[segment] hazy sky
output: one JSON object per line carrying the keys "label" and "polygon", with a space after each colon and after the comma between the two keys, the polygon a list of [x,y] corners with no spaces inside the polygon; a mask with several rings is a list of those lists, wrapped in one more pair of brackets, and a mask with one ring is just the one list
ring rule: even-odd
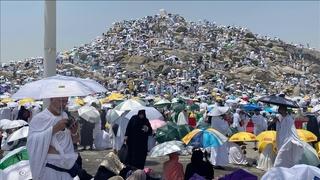
{"label": "hazy sky", "polygon": [[[273,1],[260,2],[246,1],[229,1],[225,2],[213,1],[158,1],[154,2],[148,1],[70,1],[57,1],[57,51],[67,50],[81,44],[87,43],[104,32],[116,21],[140,18],[149,15],[159,14],[159,9],[164,9],[171,13],[182,15],[188,21],[197,21],[200,19],[207,19],[221,25],[240,25],[248,28],[253,32],[280,38],[288,42],[300,43],[304,44],[309,43],[311,47],[315,47],[320,50],[320,1],[291,1],[285,1],[281,2]],[[20,60],[28,57],[43,56],[44,16],[44,2],[36,1],[0,1],[1,9],[1,62],[13,60]]]}

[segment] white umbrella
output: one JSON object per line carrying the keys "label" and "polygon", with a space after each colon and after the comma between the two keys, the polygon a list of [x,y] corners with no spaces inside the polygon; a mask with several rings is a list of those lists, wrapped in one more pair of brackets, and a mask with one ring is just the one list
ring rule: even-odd
{"label": "white umbrella", "polygon": [[145,107],[145,103],[144,105],[143,103],[133,99],[129,99],[121,103],[113,109],[117,110],[122,111],[132,110],[137,108],[141,108]]}
{"label": "white umbrella", "polygon": [[214,116],[214,117],[223,115],[224,114],[229,110],[229,107],[225,106],[215,106],[208,114],[208,116]]}
{"label": "white umbrella", "polygon": [[100,114],[97,109],[91,106],[84,106],[80,108],[79,107],[78,112],[79,116],[83,118],[85,120],[92,123],[98,122],[100,119]]}
{"label": "white umbrella", "polygon": [[11,121],[7,121],[7,123],[1,127],[3,128],[1,129],[7,130],[5,129],[10,129],[17,128],[28,125],[28,123],[23,120],[13,120]]}
{"label": "white umbrella", "polygon": [[113,108],[110,112],[110,113],[107,114],[106,118],[108,122],[112,123],[118,119],[119,118],[121,117],[119,116],[123,116],[125,117],[129,112],[129,110],[125,111],[118,110],[114,109]]}
{"label": "white umbrella", "polygon": [[21,180],[32,179],[32,176],[29,163],[29,159],[26,147],[24,146],[9,152],[6,156],[1,159],[0,164],[0,179],[7,180]]}
{"label": "white umbrella", "polygon": [[27,126],[23,127],[19,129],[14,132],[7,138],[7,142],[11,142],[19,139],[26,138],[28,136],[29,128],[30,127]]}
{"label": "white umbrella", "polygon": [[19,104],[16,102],[8,102],[7,105],[7,107],[12,108],[14,108],[18,106]]}
{"label": "white umbrella", "polygon": [[73,79],[69,79],[63,76],[53,76],[55,77],[44,78],[44,79],[25,84],[25,85],[20,88],[12,97],[12,98],[16,99],[20,99],[28,97],[31,98],[36,99],[40,99],[60,97],[81,96],[85,96],[90,94],[97,93],[100,89],[96,90],[92,84],[92,80],[91,82],[87,84],[83,81],[77,80],[81,78]]}
{"label": "white umbrella", "polygon": [[129,119],[133,116],[138,114],[138,111],[141,110],[145,110],[146,115],[147,119],[152,120],[158,119],[163,120],[164,120],[164,118],[160,112],[156,109],[153,107],[139,107],[141,108],[136,108],[131,110],[125,117]]}
{"label": "white umbrella", "polygon": [[297,179],[295,180],[302,179],[320,179],[315,177],[320,177],[320,173],[319,168],[316,167],[303,164],[298,164],[290,168],[280,167],[274,167],[269,170],[262,176],[261,180],[280,179]]}
{"label": "white umbrella", "polygon": [[164,106],[169,105],[172,103],[168,100],[166,99],[162,99],[160,100],[153,105],[156,106]]}
{"label": "white umbrella", "polygon": [[316,106],[312,108],[312,113],[314,113],[320,111],[320,104],[316,105]]}
{"label": "white umbrella", "polygon": [[3,129],[3,127],[10,123],[11,123],[12,120],[7,119],[3,119],[1,120],[0,121],[0,129]]}
{"label": "white umbrella", "polygon": [[84,98],[83,101],[88,104],[89,104],[89,105],[93,103],[100,104],[100,102],[96,97],[90,96],[88,96]]}
{"label": "white umbrella", "polygon": [[76,77],[66,76],[57,75],[55,76],[54,76],[48,78],[56,79],[61,80],[59,79],[74,81],[80,82],[84,84],[86,86],[98,93],[105,92],[108,90],[105,87],[93,80],[88,78],[85,79]]}
{"label": "white umbrella", "polygon": [[164,156],[175,152],[179,152],[183,150],[185,150],[185,148],[183,144],[183,142],[174,140],[172,141],[170,141],[162,143],[156,146],[151,149],[150,154],[151,157],[155,157]]}

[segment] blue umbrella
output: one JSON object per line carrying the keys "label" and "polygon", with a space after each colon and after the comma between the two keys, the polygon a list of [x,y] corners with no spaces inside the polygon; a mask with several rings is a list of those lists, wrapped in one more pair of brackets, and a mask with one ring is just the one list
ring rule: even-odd
{"label": "blue umbrella", "polygon": [[195,147],[203,147],[201,148],[214,147],[221,146],[223,143],[227,141],[227,138],[222,134],[216,130],[211,128],[209,128],[205,130],[203,129],[196,129],[192,131],[183,138],[182,141],[187,145],[189,145]]}
{"label": "blue umbrella", "polygon": [[242,108],[243,110],[248,111],[261,110],[261,107],[257,104],[245,104],[247,105],[243,105]]}

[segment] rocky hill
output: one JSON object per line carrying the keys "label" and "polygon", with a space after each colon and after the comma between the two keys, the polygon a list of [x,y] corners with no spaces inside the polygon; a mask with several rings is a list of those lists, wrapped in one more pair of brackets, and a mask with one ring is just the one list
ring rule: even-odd
{"label": "rocky hill", "polygon": [[228,84],[239,82],[253,86],[258,83],[272,91],[276,82],[281,83],[280,87],[293,93],[294,88],[301,80],[306,81],[312,86],[319,89],[320,67],[320,52],[297,45],[289,44],[278,38],[273,38],[253,33],[246,28],[234,26],[221,26],[209,21],[189,22],[180,15],[167,13],[162,10],[159,15],[149,16],[134,20],[126,20],[114,23],[112,27],[90,43],[78,46],[68,51],[59,54],[58,59],[60,63],[59,67],[61,72],[72,71],[73,75],[86,76],[91,76],[102,81],[108,81],[111,77],[105,78],[110,72],[114,75],[119,72],[123,74],[134,73],[142,73],[146,71],[152,71],[154,80],[160,76],[170,76],[174,69],[181,72],[187,71],[191,78],[193,70],[198,70],[197,79],[201,74],[203,79],[214,79],[217,74],[225,76]]}

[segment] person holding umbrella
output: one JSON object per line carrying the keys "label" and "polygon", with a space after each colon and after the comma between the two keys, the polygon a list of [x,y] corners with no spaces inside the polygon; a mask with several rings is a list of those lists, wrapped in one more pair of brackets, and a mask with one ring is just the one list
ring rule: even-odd
{"label": "person holding umbrella", "polygon": [[165,162],[164,161],[163,170],[163,179],[166,180],[173,179],[178,180],[182,180],[184,179],[184,175],[183,166],[179,161],[179,154],[176,152],[169,154],[169,160]]}
{"label": "person holding umbrella", "polygon": [[278,120],[276,123],[276,147],[278,152],[274,163],[274,167],[286,167],[290,168],[296,164],[300,161],[304,151],[304,145],[301,141],[297,133],[296,128],[294,124],[294,119],[288,111],[287,107],[295,108],[299,108],[299,105],[295,102],[284,97],[284,93],[279,95],[273,95],[262,97],[258,101],[271,104],[277,105],[279,106],[278,111],[279,115]]}
{"label": "person holding umbrella", "polygon": [[73,143],[77,142],[79,137],[78,133],[78,124],[74,122],[68,123],[68,115],[63,111],[67,105],[68,99],[67,97],[63,97],[59,98],[51,98],[49,106],[40,113],[33,117],[33,118],[29,125],[29,131],[27,144],[27,148],[29,156],[30,167],[32,172],[33,180],[43,179],[50,180],[57,179],[72,180],[77,174],[81,168],[80,164],[78,162],[78,155],[74,150]]}
{"label": "person holding umbrella", "polygon": [[276,127],[277,134],[276,135],[276,144],[278,151],[274,164],[274,167],[287,167],[289,168],[293,166],[298,163],[301,158],[302,155],[304,150],[303,148],[303,144],[300,139],[297,133],[297,131],[294,124],[294,120],[292,116],[288,113],[287,106],[283,105],[279,106],[278,112],[280,115]]}

